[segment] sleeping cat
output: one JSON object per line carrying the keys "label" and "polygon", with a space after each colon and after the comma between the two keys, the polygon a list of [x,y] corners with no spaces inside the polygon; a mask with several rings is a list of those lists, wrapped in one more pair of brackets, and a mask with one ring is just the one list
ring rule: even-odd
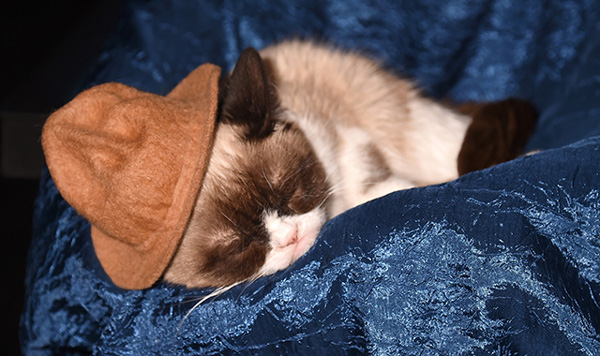
{"label": "sleeping cat", "polygon": [[412,83],[384,70],[375,62],[363,56],[307,41],[288,41],[264,49],[259,53],[250,47],[242,53],[232,73],[224,80],[220,95],[220,111],[213,151],[194,211],[180,246],[164,276],[165,280],[191,287],[224,286],[270,274],[289,266],[310,249],[325,221],[356,205],[397,190],[449,181],[458,177],[457,161],[471,118],[421,95]]}

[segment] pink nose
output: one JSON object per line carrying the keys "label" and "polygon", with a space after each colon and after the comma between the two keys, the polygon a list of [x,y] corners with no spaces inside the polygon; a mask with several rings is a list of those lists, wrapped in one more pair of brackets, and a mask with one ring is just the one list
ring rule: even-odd
{"label": "pink nose", "polygon": [[286,247],[290,245],[294,244],[298,242],[298,231],[297,227],[293,226],[290,226],[288,231],[286,231],[285,236],[283,242],[283,247]]}

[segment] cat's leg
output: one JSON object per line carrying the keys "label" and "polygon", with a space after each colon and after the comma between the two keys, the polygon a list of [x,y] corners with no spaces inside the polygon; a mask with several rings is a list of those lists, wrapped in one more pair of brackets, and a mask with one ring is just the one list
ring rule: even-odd
{"label": "cat's leg", "polygon": [[440,183],[452,180],[458,177],[457,159],[467,128],[471,122],[471,118],[456,112],[437,102],[415,94],[406,104],[406,111],[402,112],[403,117],[396,120],[382,118],[373,120],[380,124],[371,124],[370,132],[374,143],[385,158],[391,170],[396,176],[404,177],[416,185],[421,186]]}
{"label": "cat's leg", "polygon": [[339,189],[342,191],[349,208],[398,190],[413,188],[416,184],[408,179],[400,177],[391,170],[383,156],[368,134],[362,129],[350,127],[345,127],[338,130],[340,134],[339,153],[340,170],[342,178]]}

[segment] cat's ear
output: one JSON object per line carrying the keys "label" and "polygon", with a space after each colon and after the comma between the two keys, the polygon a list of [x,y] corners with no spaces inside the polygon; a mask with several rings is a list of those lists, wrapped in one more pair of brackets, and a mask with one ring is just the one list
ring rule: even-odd
{"label": "cat's ear", "polygon": [[245,139],[254,140],[266,137],[273,131],[274,123],[274,113],[276,105],[276,98],[271,88],[265,69],[264,62],[255,48],[248,48],[243,51],[238,60],[233,71],[224,86],[221,116],[223,121],[233,124],[243,126]]}

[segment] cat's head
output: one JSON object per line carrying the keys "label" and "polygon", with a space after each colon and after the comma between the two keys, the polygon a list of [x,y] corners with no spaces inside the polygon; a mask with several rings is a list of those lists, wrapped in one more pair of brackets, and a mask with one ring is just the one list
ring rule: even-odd
{"label": "cat's head", "polygon": [[289,266],[310,249],[327,217],[325,205],[329,189],[324,168],[301,130],[294,124],[283,120],[284,113],[278,108],[277,97],[264,63],[256,50],[247,48],[241,55],[232,73],[223,83],[220,113],[212,156],[195,208],[179,249],[165,274],[165,280],[193,287],[223,286],[273,273]]}

